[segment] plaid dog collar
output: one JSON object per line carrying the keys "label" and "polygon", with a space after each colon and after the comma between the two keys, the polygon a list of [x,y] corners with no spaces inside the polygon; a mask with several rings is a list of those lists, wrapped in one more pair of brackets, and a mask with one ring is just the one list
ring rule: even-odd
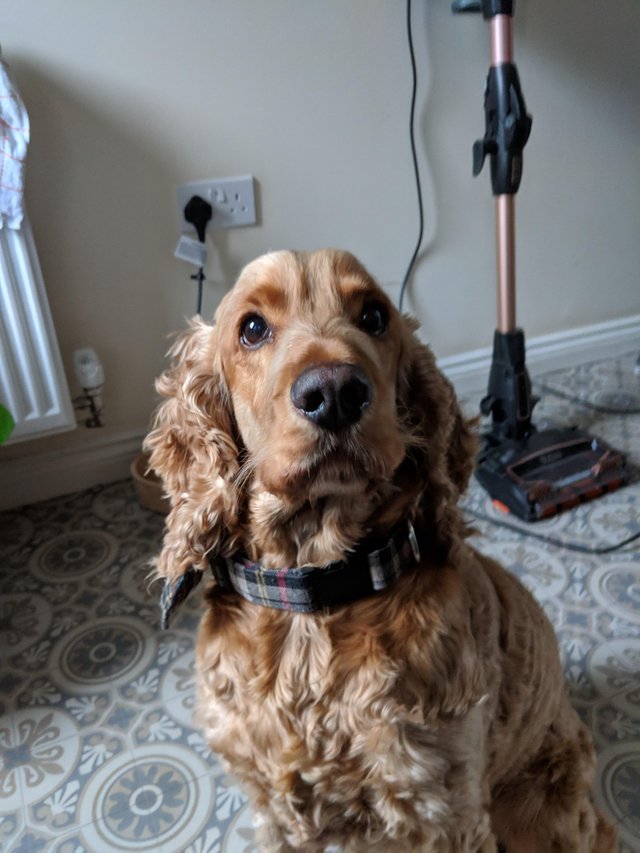
{"label": "plaid dog collar", "polygon": [[[308,566],[284,569],[266,569],[238,554],[228,558],[216,556],[211,560],[211,570],[222,592],[237,593],[252,603],[277,609],[305,613],[317,612],[329,607],[349,603],[370,596],[391,587],[401,574],[420,560],[418,541],[412,524],[407,521],[398,526],[383,547],[370,551],[360,548],[345,560],[335,562],[325,567]],[[201,580],[203,572],[191,570],[176,581],[167,581],[161,597],[162,627],[167,628],[171,617],[178,606]]]}

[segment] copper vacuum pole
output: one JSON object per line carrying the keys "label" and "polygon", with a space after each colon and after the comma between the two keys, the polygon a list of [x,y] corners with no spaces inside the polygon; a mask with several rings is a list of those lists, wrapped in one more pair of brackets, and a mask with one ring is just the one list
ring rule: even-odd
{"label": "copper vacuum pole", "polygon": [[[502,333],[514,331],[516,327],[515,218],[515,194],[504,194],[496,196],[496,249],[497,271],[497,328]],[[493,67],[513,62],[512,23],[511,16],[501,14],[493,17],[490,22],[491,52],[491,63]]]}
{"label": "copper vacuum pole", "polygon": [[496,245],[497,267],[497,304],[498,330],[503,333],[515,331],[516,325],[515,276],[515,197],[511,195],[501,195],[496,197]]}

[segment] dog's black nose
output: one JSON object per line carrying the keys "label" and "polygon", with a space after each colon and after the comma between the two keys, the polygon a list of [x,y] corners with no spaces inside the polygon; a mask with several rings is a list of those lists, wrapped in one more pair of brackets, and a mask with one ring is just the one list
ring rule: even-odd
{"label": "dog's black nose", "polygon": [[324,429],[335,431],[348,427],[358,422],[364,410],[371,401],[372,390],[370,381],[364,371],[358,366],[344,363],[331,363],[323,365],[311,367],[302,372],[291,387],[291,399],[294,406],[302,415]]}

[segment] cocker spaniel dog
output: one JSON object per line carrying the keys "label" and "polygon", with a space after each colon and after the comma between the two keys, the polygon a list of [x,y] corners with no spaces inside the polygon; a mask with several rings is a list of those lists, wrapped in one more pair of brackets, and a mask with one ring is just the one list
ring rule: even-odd
{"label": "cocker spaniel dog", "polygon": [[476,441],[431,353],[415,336],[416,323],[400,315],[360,263],[349,253],[328,250],[312,253],[272,252],[249,264],[219,306],[214,326],[196,318],[172,350],[173,363],[156,384],[164,398],[146,444],[172,504],[155,572],[166,580],[162,601],[165,622],[202,575],[209,578],[197,647],[199,718],[210,747],[222,757],[249,795],[263,850],[318,852],[333,844],[352,851],[507,851],[511,853],[613,852],[616,834],[594,808],[591,791],[594,762],[590,737],[567,701],[554,633],[543,612],[515,577],[469,545],[458,501],[472,471]]}

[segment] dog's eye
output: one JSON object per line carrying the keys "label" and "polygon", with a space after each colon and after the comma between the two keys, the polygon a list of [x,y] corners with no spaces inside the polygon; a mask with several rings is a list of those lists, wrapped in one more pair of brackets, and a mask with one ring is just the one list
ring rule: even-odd
{"label": "dog's eye", "polygon": [[388,323],[388,314],[387,310],[383,304],[379,302],[374,301],[365,303],[363,307],[359,320],[359,326],[370,335],[375,336],[379,336],[383,334],[387,327]]}
{"label": "dog's eye", "polygon": [[246,316],[241,324],[240,331],[240,339],[242,344],[247,347],[254,347],[263,342],[270,336],[271,330],[265,319],[260,315],[256,313]]}

